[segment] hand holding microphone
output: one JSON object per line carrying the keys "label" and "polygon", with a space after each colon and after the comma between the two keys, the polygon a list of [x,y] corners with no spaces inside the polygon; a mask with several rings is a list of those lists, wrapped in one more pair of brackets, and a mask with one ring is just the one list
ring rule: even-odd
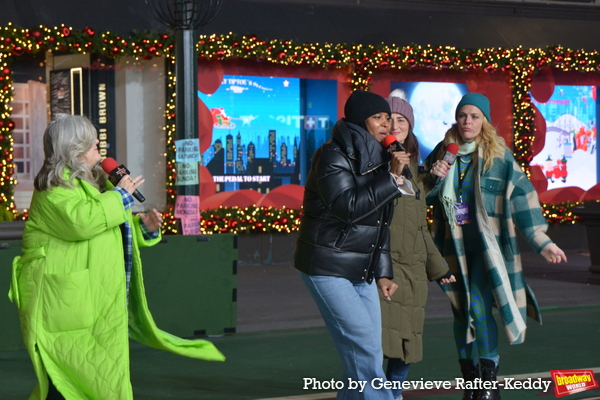
{"label": "hand holding microphone", "polygon": [[[405,152],[405,150],[400,142],[399,143],[393,135],[389,135],[385,137],[383,144],[387,151],[391,154],[398,152]],[[402,171],[401,175],[402,175],[407,179],[412,179],[412,174],[409,165],[410,159],[406,160],[401,160],[402,157],[396,157],[392,156],[392,170],[396,161],[402,165],[403,163]],[[409,158],[407,153],[405,158]]]}
{"label": "hand holding microphone", "polygon": [[118,182],[118,186],[122,187],[124,189],[134,196],[139,202],[141,200],[137,197],[141,194],[137,189],[141,184],[145,182],[141,175],[134,177],[127,175]]}
{"label": "hand holding microphone", "polygon": [[446,149],[446,153],[442,159],[433,164],[431,171],[432,174],[437,177],[435,181],[435,185],[439,184],[442,178],[445,177],[451,165],[455,162],[459,148],[456,143],[449,143]]}
{"label": "hand holding microphone", "polygon": [[107,157],[101,164],[102,169],[109,175],[109,179],[112,184],[116,186],[118,185],[130,193],[140,202],[145,202],[145,197],[136,189],[145,181],[141,175],[134,178],[131,178],[129,170],[123,165],[119,165],[112,157]]}

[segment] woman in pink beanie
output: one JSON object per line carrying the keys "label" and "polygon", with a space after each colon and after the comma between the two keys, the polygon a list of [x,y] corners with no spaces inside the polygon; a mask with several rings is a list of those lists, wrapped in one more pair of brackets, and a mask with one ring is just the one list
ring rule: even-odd
{"label": "woman in pink beanie", "polygon": [[387,379],[393,383],[392,392],[395,399],[402,399],[401,385],[406,379],[410,365],[422,359],[422,339],[424,320],[424,311],[428,289],[427,280],[436,280],[443,284],[454,281],[454,276],[450,273],[447,264],[435,246],[429,233],[426,218],[427,209],[422,181],[418,177],[418,164],[419,160],[418,141],[413,132],[414,122],[414,114],[411,105],[400,97],[391,96],[387,98],[392,113],[391,134],[404,146],[406,162],[409,163],[412,174],[411,182],[416,196],[403,196],[396,200],[393,219],[390,225],[390,252],[392,256],[394,275],[393,281],[399,286],[389,301],[380,295],[382,318],[382,338],[383,352],[388,361],[386,372]]}

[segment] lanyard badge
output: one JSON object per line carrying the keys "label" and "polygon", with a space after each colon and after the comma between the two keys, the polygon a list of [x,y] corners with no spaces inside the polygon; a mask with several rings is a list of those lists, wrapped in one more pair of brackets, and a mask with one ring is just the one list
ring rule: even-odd
{"label": "lanyard badge", "polygon": [[458,170],[458,180],[459,202],[454,205],[454,209],[456,220],[457,225],[465,225],[470,223],[471,219],[469,214],[469,210],[468,203],[463,201],[462,191],[463,187],[464,179],[470,168],[474,159],[472,157],[462,173],[461,168],[462,161],[459,156],[459,158],[457,166]]}

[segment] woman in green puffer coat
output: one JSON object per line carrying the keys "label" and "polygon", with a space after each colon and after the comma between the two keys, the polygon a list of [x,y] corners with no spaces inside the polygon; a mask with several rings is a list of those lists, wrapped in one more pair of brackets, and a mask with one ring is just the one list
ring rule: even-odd
{"label": "woman in green puffer coat", "polygon": [[427,280],[438,280],[442,285],[456,280],[450,272],[446,262],[435,246],[429,233],[426,218],[427,208],[422,183],[418,178],[418,142],[412,131],[414,124],[414,115],[411,105],[402,98],[391,95],[387,99],[392,112],[391,132],[406,151],[406,163],[410,165],[413,178],[409,179],[414,186],[415,196],[403,196],[396,200],[393,219],[390,225],[390,251],[392,258],[395,282],[399,287],[388,302],[380,293],[382,320],[382,338],[383,352],[388,361],[386,372],[386,378],[394,383],[392,391],[395,399],[402,399],[401,383],[405,381],[411,364],[421,361],[423,350],[422,342],[425,308],[428,291]]}
{"label": "woman in green puffer coat", "polygon": [[45,163],[36,178],[29,220],[25,225],[22,254],[14,259],[12,280],[9,296],[18,308],[24,340],[39,381],[29,400],[57,399],[133,400],[129,372],[129,337],[152,347],[195,358],[223,361],[224,357],[210,342],[199,340],[190,341],[173,336],[157,328],[148,309],[144,289],[139,248],[152,245],[160,241],[161,215],[157,210],[132,217],[133,193],[144,181],[141,176],[132,179],[128,174],[114,188],[98,164],[102,160],[97,148],[97,132],[89,120],[80,116],[63,116],[50,123],[44,134]]}

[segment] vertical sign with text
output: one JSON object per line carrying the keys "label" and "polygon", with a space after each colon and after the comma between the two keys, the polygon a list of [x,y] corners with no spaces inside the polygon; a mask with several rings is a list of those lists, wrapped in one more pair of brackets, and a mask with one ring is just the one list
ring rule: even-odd
{"label": "vertical sign with text", "polygon": [[116,139],[115,102],[115,78],[113,61],[98,59],[91,64],[89,71],[89,88],[87,98],[90,106],[86,108],[93,123],[97,126],[99,135],[99,141],[98,148],[102,157],[116,157],[115,145]]}

